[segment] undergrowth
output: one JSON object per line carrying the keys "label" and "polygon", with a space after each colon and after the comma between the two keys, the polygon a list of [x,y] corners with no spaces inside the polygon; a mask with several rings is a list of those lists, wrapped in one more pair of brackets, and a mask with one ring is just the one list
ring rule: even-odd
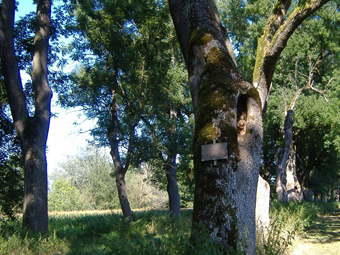
{"label": "undergrowth", "polygon": [[300,202],[280,203],[276,201],[271,203],[270,210],[270,225],[267,227],[257,228],[257,255],[280,255],[284,253],[293,242],[296,236],[301,235],[312,226],[319,214],[331,213],[338,208],[338,203],[333,202],[331,203],[318,203]]}
{"label": "undergrowth", "polygon": [[151,211],[137,212],[134,213],[134,221],[129,223],[119,214],[110,213],[101,215],[70,215],[50,216],[49,223],[49,228],[50,232],[49,236],[30,236],[22,234],[20,221],[3,221],[0,225],[0,254],[4,255],[9,254],[41,255],[50,254],[84,255],[119,254],[160,254],[164,255],[169,254],[193,254],[197,255],[214,254],[222,254],[221,250],[208,240],[200,245],[198,249],[194,249],[190,244],[192,210],[183,210],[181,220],[170,220],[168,211],[162,210],[149,210]]}
{"label": "undergrowth", "polygon": [[[150,210],[148,211],[134,213],[134,221],[130,223],[126,222],[120,214],[111,213],[92,215],[59,215],[50,216],[49,223],[49,235],[39,236],[25,235],[22,231],[20,220],[11,221],[1,220],[0,225],[0,254],[4,255],[11,254],[39,255],[56,254],[76,255],[133,254],[160,254],[164,255],[171,254],[191,254],[195,255],[216,254],[223,254],[221,247],[217,247],[203,232],[199,233],[203,240],[195,249],[190,245],[192,210],[183,210],[181,221],[175,220],[170,220],[168,211],[162,210]],[[322,205],[310,203],[296,203],[284,204],[273,202],[271,206],[271,226],[265,231],[257,231],[257,254],[282,254],[292,242],[295,235],[303,233],[304,230],[309,228],[317,216],[317,212],[325,213],[334,209],[334,205]]]}

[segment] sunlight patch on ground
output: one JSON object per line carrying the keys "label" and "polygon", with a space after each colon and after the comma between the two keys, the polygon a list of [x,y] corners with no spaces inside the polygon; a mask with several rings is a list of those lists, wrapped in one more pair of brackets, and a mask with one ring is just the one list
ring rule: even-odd
{"label": "sunlight patch on ground", "polygon": [[293,244],[293,246],[289,249],[287,254],[292,255],[340,255],[340,211],[338,210],[332,215],[320,216],[318,220],[314,226],[309,230],[305,233],[305,237],[298,237]]}

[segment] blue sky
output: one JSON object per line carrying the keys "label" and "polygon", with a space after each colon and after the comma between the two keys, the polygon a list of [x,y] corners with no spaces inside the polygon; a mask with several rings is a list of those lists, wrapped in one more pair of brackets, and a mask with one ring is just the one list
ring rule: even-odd
{"label": "blue sky", "polygon": [[[79,116],[80,111],[76,109],[66,110],[60,108],[56,103],[57,96],[54,94],[52,101],[52,112],[59,117],[51,119],[49,134],[47,144],[48,148],[47,153],[48,173],[51,174],[58,167],[58,163],[65,161],[68,156],[73,156],[80,152],[80,149],[85,147],[87,144],[86,140],[91,138],[88,133],[79,134],[79,130],[88,130],[94,123],[90,121],[86,121],[81,125],[76,127],[72,124],[76,121],[81,122],[81,120],[85,119],[84,116]],[[18,12],[16,12],[16,20],[33,11],[34,13],[36,10],[36,5],[30,0],[19,0]],[[26,79],[29,79],[29,75],[22,73],[21,74],[24,85]]]}

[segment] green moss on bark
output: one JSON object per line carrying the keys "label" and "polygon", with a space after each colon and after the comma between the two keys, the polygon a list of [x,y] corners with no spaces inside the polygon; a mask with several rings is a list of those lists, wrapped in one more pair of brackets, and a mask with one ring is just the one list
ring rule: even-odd
{"label": "green moss on bark", "polygon": [[207,45],[213,38],[213,36],[207,31],[203,29],[196,29],[192,30],[192,31],[190,35],[189,44],[190,45]]}

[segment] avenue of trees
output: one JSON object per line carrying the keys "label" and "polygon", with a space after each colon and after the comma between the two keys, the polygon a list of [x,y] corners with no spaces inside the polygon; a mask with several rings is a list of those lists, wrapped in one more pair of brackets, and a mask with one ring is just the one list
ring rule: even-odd
{"label": "avenue of trees", "polygon": [[[66,108],[80,107],[86,117],[97,122],[91,133],[93,146],[109,148],[112,164],[93,148],[82,155],[64,162],[52,179],[48,209],[65,210],[72,205],[74,210],[120,208],[128,221],[133,221],[133,209],[154,203],[168,205],[171,218],[181,218],[180,208],[193,201],[193,226],[191,240],[193,246],[199,243],[201,230],[207,231],[212,239],[227,251],[246,250],[247,254],[255,254],[255,216],[256,190],[259,174],[270,183],[273,198],[283,202],[292,201],[334,199],[339,190],[340,144],[339,102],[340,55],[339,34],[340,22],[339,1],[319,0],[292,1],[286,0],[269,1],[223,0],[218,1],[158,0],[125,1],[113,0],[57,1],[52,17],[50,0],[37,0],[37,13],[28,15],[14,24],[15,0],[2,0],[0,14],[1,72],[0,89],[0,136],[1,211],[12,216],[15,209],[23,207],[23,228],[29,231],[48,233],[46,142],[51,114],[50,103],[53,89],[60,105]],[[202,161],[202,146],[215,143],[226,145],[226,158],[213,161]],[[146,170],[149,174],[137,186],[144,190],[144,202],[131,200],[129,184],[142,177]],[[22,85],[19,69],[31,73],[31,82]],[[167,191],[168,198],[165,204],[163,191]],[[62,37],[67,42],[63,48]]]}

